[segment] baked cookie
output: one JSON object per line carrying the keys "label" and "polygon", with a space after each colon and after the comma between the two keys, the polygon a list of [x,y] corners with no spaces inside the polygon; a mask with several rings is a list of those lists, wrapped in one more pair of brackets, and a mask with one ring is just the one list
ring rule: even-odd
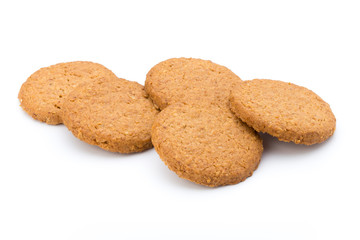
{"label": "baked cookie", "polygon": [[70,93],[63,103],[63,121],[67,128],[78,138],[90,144],[98,146],[108,151],[124,153],[138,152],[143,151],[152,147],[151,140],[151,127],[157,113],[157,111],[145,92],[143,86],[135,82],[128,81],[124,79],[104,78],[81,84]]}
{"label": "baked cookie", "polygon": [[40,69],[31,75],[22,86],[18,95],[22,108],[31,116],[35,119],[39,120],[48,124],[59,124],[63,122],[61,117],[63,100],[75,87],[84,82],[89,81],[103,77],[112,78],[116,78],[114,73],[102,65],[96,63],[81,61],[61,63]]}
{"label": "baked cookie", "polygon": [[225,67],[206,60],[190,58],[174,58],[161,62],[156,65],[148,72],[145,83],[145,90],[156,105],[161,109],[163,109],[173,103],[194,101],[199,102],[219,102],[223,104],[228,104],[228,96],[232,87],[242,80],[230,70]]}
{"label": "baked cookie", "polygon": [[276,137],[282,141],[308,145],[320,143],[332,136],[335,130],[336,120],[328,104],[312,91],[300,86],[290,83],[279,81],[263,79],[255,79],[250,81],[245,81],[239,84],[231,91],[230,100],[230,106],[232,111],[242,120],[259,132],[264,132]]}
{"label": "baked cookie", "polygon": [[173,171],[180,177],[196,183],[212,187],[239,183],[249,177],[258,166],[263,150],[262,141],[257,133],[233,115],[230,110],[216,105],[196,105],[195,103],[187,104],[180,104],[173,104],[162,111],[158,114],[152,127],[152,141],[156,151],[171,171]]}

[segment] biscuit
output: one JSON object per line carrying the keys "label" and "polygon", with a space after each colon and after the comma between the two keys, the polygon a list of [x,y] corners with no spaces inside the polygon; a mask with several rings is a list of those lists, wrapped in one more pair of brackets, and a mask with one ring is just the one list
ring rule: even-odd
{"label": "biscuit", "polygon": [[114,73],[102,65],[96,63],[82,61],[61,63],[40,69],[31,75],[22,86],[18,95],[22,108],[31,116],[35,119],[39,120],[48,124],[58,124],[62,123],[62,119],[61,115],[62,111],[62,105],[65,97],[77,86],[83,82],[90,81],[103,77],[117,78]]}
{"label": "biscuit", "polygon": [[166,108],[158,114],[152,127],[152,141],[156,151],[169,169],[173,171],[180,177],[196,183],[212,187],[234,184],[241,182],[251,175],[258,165],[263,151],[262,141],[257,133],[232,114],[230,110],[213,104],[185,104],[177,103]]}
{"label": "biscuit", "polygon": [[124,79],[104,78],[81,84],[70,93],[63,103],[63,121],[67,128],[78,138],[90,144],[98,146],[108,151],[124,153],[139,152],[143,151],[152,147],[150,134],[152,124],[158,111],[157,111],[144,90],[143,86],[135,82],[128,81]]}
{"label": "biscuit", "polygon": [[232,111],[242,120],[259,132],[264,132],[276,137],[282,141],[308,145],[320,143],[332,136],[335,130],[336,120],[328,104],[312,91],[306,88],[290,83],[279,81],[263,79],[256,79],[249,81],[245,81],[238,85],[231,91],[230,100],[230,106]]}
{"label": "biscuit", "polygon": [[242,80],[226,67],[216,64],[211,61],[191,58],[174,58],[161,62],[156,65],[148,72],[145,83],[145,89],[155,104],[161,109],[163,109],[169,105],[174,103],[195,101],[198,102],[219,102],[222,104],[228,104],[228,99],[230,92],[230,88]]}

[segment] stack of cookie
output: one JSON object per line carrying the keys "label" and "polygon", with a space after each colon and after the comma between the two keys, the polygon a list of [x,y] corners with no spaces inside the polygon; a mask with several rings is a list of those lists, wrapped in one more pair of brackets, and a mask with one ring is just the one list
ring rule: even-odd
{"label": "stack of cookie", "polygon": [[24,110],[35,119],[51,124],[57,124],[64,123],[73,134],[80,139],[90,144],[96,145],[106,150],[116,152],[125,153],[140,152],[152,147],[150,131],[153,122],[158,111],[157,111],[145,92],[144,87],[137,83],[118,78],[114,73],[100,64],[89,62],[71,62],[57,64],[49,67],[43,68],[32,74],[22,86],[19,93],[19,99]]}
{"label": "stack of cookie", "polygon": [[206,60],[187,58],[174,58],[159,63],[150,70],[146,77],[145,88],[137,83],[118,78],[110,70],[99,64],[88,62],[78,62],[62,63],[38,70],[22,85],[19,95],[22,108],[34,118],[49,124],[57,124],[64,123],[75,136],[84,141],[110,151],[124,153],[139,152],[154,147],[160,157],[170,169],[181,177],[196,183],[212,187],[239,183],[252,175],[260,161],[263,149],[262,140],[257,132],[266,132],[283,141],[309,145],[325,141],[334,133],[336,120],[328,104],[310,90],[290,83],[261,79],[243,81],[227,68]]}

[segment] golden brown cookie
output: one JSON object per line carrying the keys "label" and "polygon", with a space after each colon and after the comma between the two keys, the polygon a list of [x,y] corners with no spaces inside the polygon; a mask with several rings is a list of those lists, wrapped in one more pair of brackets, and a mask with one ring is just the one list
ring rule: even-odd
{"label": "golden brown cookie", "polygon": [[143,151],[152,147],[151,140],[151,127],[157,113],[157,111],[145,92],[143,86],[135,82],[128,81],[124,79],[104,78],[82,84],[73,90],[64,101],[63,106],[63,120],[68,129],[78,138],[90,144],[98,146],[108,151],[124,153],[138,152]]}
{"label": "golden brown cookie", "polygon": [[328,104],[312,91],[300,86],[290,83],[279,81],[263,79],[255,79],[250,81],[245,81],[239,84],[231,91],[230,100],[230,106],[232,111],[242,120],[259,132],[265,132],[276,137],[282,141],[309,145],[322,142],[332,136],[335,130],[336,120]]}
{"label": "golden brown cookie", "polygon": [[45,122],[48,124],[59,124],[63,122],[61,117],[63,100],[75,87],[84,82],[104,77],[116,78],[114,73],[102,65],[96,63],[81,61],[61,63],[40,69],[31,75],[22,86],[18,95],[22,108],[31,116],[35,119]]}
{"label": "golden brown cookie", "polygon": [[258,166],[263,150],[262,141],[256,132],[238,119],[228,109],[214,105],[178,104],[173,104],[159,113],[152,127],[152,141],[156,151],[167,166],[179,176],[196,183],[212,187],[239,183],[249,177]]}
{"label": "golden brown cookie", "polygon": [[197,102],[219,102],[223,104],[228,104],[228,100],[230,89],[242,80],[232,72],[232,71],[225,67],[206,60],[190,58],[173,58],[159,63],[150,70],[147,75],[145,85],[145,89],[154,103],[162,109],[173,103],[194,101]]}

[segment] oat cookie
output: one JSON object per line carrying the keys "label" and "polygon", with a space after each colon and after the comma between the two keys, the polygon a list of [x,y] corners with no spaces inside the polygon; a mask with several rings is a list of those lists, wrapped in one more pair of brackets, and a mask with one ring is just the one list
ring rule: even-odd
{"label": "oat cookie", "polygon": [[97,63],[81,61],[61,63],[40,69],[31,75],[22,86],[18,95],[22,108],[31,116],[35,119],[45,122],[48,124],[59,124],[63,122],[61,117],[63,100],[75,87],[84,82],[89,81],[103,77],[112,78],[116,78],[115,74],[105,67]]}
{"label": "oat cookie", "polygon": [[309,145],[322,142],[332,136],[335,130],[336,120],[328,104],[312,91],[297,85],[280,81],[261,79],[257,79],[249,81],[245,81],[239,84],[231,91],[230,100],[230,106],[232,111],[242,120],[259,132],[265,132],[276,137],[282,141]]}
{"label": "oat cookie", "polygon": [[145,85],[145,89],[155,104],[161,109],[163,109],[169,105],[174,103],[194,101],[199,102],[219,102],[223,104],[228,104],[228,98],[230,90],[233,86],[242,80],[232,72],[232,71],[225,67],[214,63],[210,61],[192,58],[173,58],[159,63],[150,70],[147,75]]}
{"label": "oat cookie", "polygon": [[229,110],[215,105],[177,104],[173,104],[159,113],[152,127],[152,141],[156,151],[168,167],[180,177],[196,183],[212,187],[239,183],[249,177],[258,166],[263,150],[262,141],[256,132],[238,119]]}
{"label": "oat cookie", "polygon": [[124,79],[104,78],[81,84],[70,93],[63,103],[63,121],[67,128],[78,138],[90,144],[98,146],[108,151],[124,153],[138,152],[143,151],[152,147],[151,140],[151,127],[157,113],[157,111],[144,90],[143,86],[135,82],[128,81]]}

